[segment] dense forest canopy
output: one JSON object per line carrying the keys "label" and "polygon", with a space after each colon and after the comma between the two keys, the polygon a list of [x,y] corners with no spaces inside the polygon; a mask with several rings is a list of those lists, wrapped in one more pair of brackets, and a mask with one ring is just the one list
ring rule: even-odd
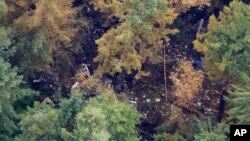
{"label": "dense forest canopy", "polygon": [[249,0],[0,0],[0,141],[145,141],[193,141],[222,141],[229,140],[229,124],[249,124],[250,103],[250,11]]}

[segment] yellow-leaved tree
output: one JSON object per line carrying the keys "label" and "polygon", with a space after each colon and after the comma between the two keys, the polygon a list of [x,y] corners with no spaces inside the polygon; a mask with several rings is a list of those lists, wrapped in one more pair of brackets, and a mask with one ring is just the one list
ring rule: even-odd
{"label": "yellow-leaved tree", "polygon": [[[26,12],[14,22],[20,28],[19,31],[24,32],[28,32],[32,30],[36,30],[41,33],[45,35],[47,39],[53,47],[55,47],[61,44],[67,45],[71,40],[76,30],[72,25],[74,22],[74,18],[77,12],[76,11],[72,6],[72,1],[70,0],[33,0],[29,3],[34,5],[34,8]],[[19,3],[22,7],[22,3],[19,2]],[[28,0],[23,0],[26,1],[30,1]]]}
{"label": "yellow-leaved tree", "polygon": [[207,6],[211,5],[210,4],[210,0],[167,0],[170,6],[171,7],[175,9],[178,13],[185,12],[192,7],[204,8],[202,7]]}
{"label": "yellow-leaved tree", "polygon": [[[14,44],[17,50],[14,58],[19,60],[16,65],[20,68],[19,69],[28,74],[35,70],[49,68],[47,67],[50,63],[54,63],[58,70],[62,70],[65,72],[71,72],[66,70],[71,68],[71,62],[70,54],[75,50],[77,50],[76,47],[72,48],[72,40],[78,29],[76,25],[80,21],[76,17],[79,9],[72,7],[72,0],[10,0],[6,1],[7,8],[8,14],[4,17],[3,24],[6,25],[12,25],[16,32],[17,39]],[[64,74],[65,73],[60,74],[63,78]]]}
{"label": "yellow-leaved tree", "polygon": [[180,104],[187,104],[191,102],[191,101],[199,91],[202,87],[202,85],[204,78],[202,71],[194,69],[191,62],[183,60],[184,61],[181,61],[175,71],[171,73],[170,79],[171,79],[174,85],[175,89],[175,94],[176,94],[178,98],[177,102]]}
{"label": "yellow-leaved tree", "polygon": [[114,0],[110,1],[104,0],[91,0],[95,7],[95,9],[108,14],[112,17],[114,16],[119,18],[120,23],[112,28],[103,35],[100,39],[96,40],[96,44],[98,45],[98,54],[94,61],[99,63],[99,66],[96,72],[96,76],[101,76],[105,73],[113,74],[117,72],[124,70],[129,74],[134,70],[138,72],[135,78],[139,79],[142,75],[143,76],[150,74],[142,71],[142,64],[148,61],[151,63],[157,63],[163,60],[161,58],[159,55],[164,47],[163,42],[165,41],[169,41],[168,35],[173,34],[177,32],[177,30],[169,28],[169,27],[173,22],[177,15],[173,10],[169,8],[166,0]]}

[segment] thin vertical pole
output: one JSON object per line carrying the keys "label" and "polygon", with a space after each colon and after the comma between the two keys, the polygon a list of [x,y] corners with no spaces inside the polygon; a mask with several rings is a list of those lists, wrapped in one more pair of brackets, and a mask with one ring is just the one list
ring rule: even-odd
{"label": "thin vertical pole", "polygon": [[163,56],[164,62],[163,60],[164,64],[163,63],[164,67],[163,70],[164,68],[164,86],[165,96],[166,102],[168,97],[167,96],[167,81],[166,68],[166,47],[164,44],[164,49]]}

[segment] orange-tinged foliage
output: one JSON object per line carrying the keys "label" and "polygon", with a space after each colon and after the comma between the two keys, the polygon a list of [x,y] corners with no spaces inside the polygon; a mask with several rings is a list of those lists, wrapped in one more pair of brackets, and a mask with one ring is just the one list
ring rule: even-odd
{"label": "orange-tinged foliage", "polygon": [[25,72],[31,72],[42,68],[48,70],[46,66],[53,64],[59,70],[60,76],[60,83],[66,83],[67,79],[72,77],[71,71],[70,71],[73,67],[74,62],[72,60],[71,54],[77,52],[82,51],[82,47],[72,45],[72,41],[80,26],[84,26],[76,16],[78,12],[78,8],[72,7],[72,0],[6,0],[8,12],[1,20],[1,24],[13,27],[16,32],[16,37],[19,37],[14,44],[18,47],[15,56],[18,60],[17,65],[21,70],[25,70]]}
{"label": "orange-tinged foliage", "polygon": [[211,5],[210,4],[210,0],[167,0],[170,6],[171,7],[175,9],[178,13],[185,12],[192,7],[204,8],[202,7],[207,6]]}
{"label": "orange-tinged foliage", "polygon": [[24,9],[28,9],[29,6],[32,2],[33,1],[35,0],[5,0],[8,5],[9,8],[8,9],[9,11],[13,11],[13,13],[16,9],[16,7],[19,7]]}
{"label": "orange-tinged foliage", "polygon": [[[31,2],[34,2],[36,8],[28,11],[14,22],[19,28],[20,26],[20,31],[25,32],[23,33],[28,32],[32,30],[38,30],[45,35],[52,45],[52,46],[56,46],[61,43],[65,45],[67,45],[71,40],[76,30],[72,27],[72,23],[74,23],[74,19],[73,19],[76,13],[75,9],[72,8],[71,4],[71,0],[35,0]],[[25,1],[21,1],[19,2],[23,2]],[[22,5],[26,5],[28,4],[24,4]]]}
{"label": "orange-tinged foliage", "polygon": [[187,103],[191,102],[191,101],[197,93],[202,87],[202,83],[204,79],[204,76],[202,72],[198,70],[194,70],[194,69],[191,62],[189,61],[181,61],[179,65],[173,73],[172,71],[170,78],[174,84],[174,86],[176,90],[175,92],[177,96],[179,98],[178,102],[186,104]]}
{"label": "orange-tinged foliage", "polygon": [[32,3],[32,0],[2,0],[5,1],[6,5],[6,15],[1,19],[1,23],[2,22],[7,25],[12,25],[14,20],[23,15],[23,13],[28,12],[26,11],[30,10],[30,7]]}

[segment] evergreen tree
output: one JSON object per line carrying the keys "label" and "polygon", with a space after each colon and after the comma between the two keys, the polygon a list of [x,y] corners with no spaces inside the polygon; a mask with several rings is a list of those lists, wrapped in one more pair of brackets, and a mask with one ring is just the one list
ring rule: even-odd
{"label": "evergreen tree", "polygon": [[83,110],[77,114],[76,119],[76,127],[72,133],[63,130],[64,140],[94,140],[96,141],[101,140],[106,141],[110,140],[129,141],[134,141],[139,140],[138,135],[136,132],[135,127],[139,120],[139,116],[136,110],[125,103],[119,102],[115,99],[108,93],[103,93],[87,102],[87,106],[83,108]]}
{"label": "evergreen tree", "polygon": [[93,107],[97,107],[103,110],[104,111],[107,118],[106,119],[108,123],[108,130],[111,135],[111,136],[110,140],[129,141],[139,140],[137,132],[135,128],[135,126],[139,121],[139,115],[137,111],[129,105],[118,101],[117,99],[113,98],[112,97],[110,93],[104,93],[97,98],[90,101],[89,105],[92,105]]}
{"label": "evergreen tree", "polygon": [[18,129],[16,122],[17,122],[18,116],[15,111],[14,107],[14,103],[28,95],[34,94],[31,90],[23,88],[22,83],[22,76],[18,75],[17,74],[17,69],[15,68],[11,68],[10,64],[6,62],[0,57],[0,108],[0,123],[1,121],[0,128],[0,140],[11,140],[10,136],[11,137],[13,137],[13,135]]}
{"label": "evergreen tree", "polygon": [[[54,107],[54,103],[49,99],[48,99],[41,103],[37,102],[36,102],[34,107],[33,108],[29,108],[27,112],[22,115],[20,123],[21,129],[21,134],[16,137],[16,141],[32,141],[55,140],[62,140],[62,138],[66,136],[64,130],[67,131],[72,131],[75,126],[75,119],[74,119],[76,115],[83,107],[83,99],[81,94],[79,93],[71,93],[69,99],[62,99],[60,103],[59,104],[59,109]],[[64,139],[67,140],[67,138]]]}
{"label": "evergreen tree", "polygon": [[76,92],[72,92],[69,99],[61,99],[60,104],[59,102],[60,108],[60,122],[62,125],[62,127],[66,127],[68,131],[69,130],[72,130],[75,125],[75,119],[74,119],[77,114],[81,111],[85,104],[82,97],[83,97],[81,93]]}
{"label": "evergreen tree", "polygon": [[237,75],[240,71],[250,75],[250,66],[249,68],[250,61],[250,43],[249,45],[250,39],[250,30],[249,26],[250,20],[250,6],[238,1],[234,1],[230,3],[229,7],[225,7],[217,19],[213,16],[210,17],[208,28],[208,32],[204,34],[198,35],[197,40],[194,41],[194,45],[196,50],[204,54],[204,62],[205,68],[208,72],[211,78],[219,78],[225,75]]}
{"label": "evergreen tree", "polygon": [[36,69],[40,69],[46,67],[44,66],[52,62],[52,50],[49,46],[49,44],[45,36],[41,33],[32,33],[27,36],[20,37],[18,41],[14,45],[16,49],[16,52],[13,60],[20,60],[17,62],[15,61],[16,64],[19,68],[21,70],[25,73],[25,75],[29,73],[30,69],[32,71]]}
{"label": "evergreen tree", "polygon": [[101,141],[99,140],[105,141],[109,141],[111,136],[108,130],[108,124],[106,115],[102,109],[94,107],[89,105],[90,106],[85,107],[83,111],[77,114],[76,118],[76,122],[77,124],[74,130],[74,131],[73,135],[71,135],[64,130],[62,133],[63,136],[66,141],[76,141],[80,140],[83,141],[87,140],[92,141]]}
{"label": "evergreen tree", "polygon": [[183,140],[179,134],[177,133],[173,134],[163,133],[162,134],[158,134],[154,136],[154,139],[157,141],[182,141]]}
{"label": "evergreen tree", "polygon": [[4,27],[0,27],[0,57],[7,61],[8,59],[9,61],[9,57],[10,57],[14,54],[15,50],[15,49],[12,45],[11,47],[12,42],[11,39],[13,35],[13,33],[11,29],[9,28]]}
{"label": "evergreen tree", "polygon": [[109,93],[105,93],[91,99],[85,103],[81,94],[79,93],[72,93],[69,99],[65,99],[61,101],[59,105],[59,109],[52,107],[53,103],[46,101],[42,103],[36,103],[34,108],[29,108],[27,112],[22,115],[20,123],[21,129],[21,134],[16,137],[16,141],[45,140],[59,140],[72,141],[87,140],[100,141],[98,140],[106,141],[113,140],[126,141],[130,141],[139,140],[135,127],[139,120],[139,116],[136,110],[127,104],[120,102],[114,97]]}
{"label": "evergreen tree", "polygon": [[212,125],[211,121],[207,122],[209,123],[199,123],[198,126],[199,132],[194,136],[195,140],[196,141],[226,141],[227,137],[226,139],[225,130],[225,124],[221,123],[220,123],[216,125]]}
{"label": "evergreen tree", "polygon": [[29,89],[25,88],[24,84],[22,82],[22,76],[18,75],[17,72],[17,68],[12,68],[10,64],[6,61],[9,61],[9,57],[10,57],[14,54],[15,50],[15,48],[11,46],[12,42],[12,34],[13,34],[11,29],[3,27],[0,27],[0,95],[0,122],[2,123],[0,126],[0,140],[12,140],[13,135],[18,131],[17,122],[19,117],[15,110],[19,105],[18,106],[14,108],[15,103],[22,100],[25,96],[29,96],[35,94]]}
{"label": "evergreen tree", "polygon": [[230,93],[229,98],[228,96],[227,101],[229,105],[229,109],[228,113],[229,115],[228,120],[236,124],[250,124],[250,109],[249,105],[250,99],[250,89],[249,85],[250,83],[250,79],[248,76],[244,76],[241,78],[244,78],[242,82],[239,84],[235,86],[235,90],[234,91]]}
{"label": "evergreen tree", "polygon": [[22,133],[18,136],[17,136],[15,140],[18,141],[52,141],[61,140],[60,135],[61,127],[59,121],[59,111],[55,109],[54,109],[50,106],[45,104],[41,104],[39,105],[35,105],[35,107],[33,108],[29,108],[27,113],[24,114],[21,118],[21,123],[20,121],[21,129]]}

